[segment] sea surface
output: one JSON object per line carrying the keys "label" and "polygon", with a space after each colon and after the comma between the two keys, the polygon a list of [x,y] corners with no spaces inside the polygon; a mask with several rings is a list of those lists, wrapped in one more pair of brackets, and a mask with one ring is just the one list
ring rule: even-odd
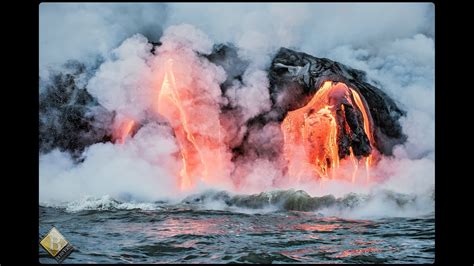
{"label": "sea surface", "polygon": [[[300,198],[295,204],[274,208],[255,208],[256,198],[243,202],[240,198],[240,204],[253,204],[251,208],[233,207],[217,209],[208,205],[199,204],[199,199],[186,200],[180,203],[158,202],[151,204],[130,204],[108,199],[99,204],[95,203],[87,207],[83,203],[64,207],[40,206],[39,213],[40,236],[45,235],[54,225],[73,246],[74,250],[63,263],[318,263],[433,263],[435,255],[434,242],[435,236],[434,213],[415,217],[382,217],[370,219],[351,219],[322,214],[317,211],[307,211]],[[40,263],[56,263],[43,248],[39,247]]]}

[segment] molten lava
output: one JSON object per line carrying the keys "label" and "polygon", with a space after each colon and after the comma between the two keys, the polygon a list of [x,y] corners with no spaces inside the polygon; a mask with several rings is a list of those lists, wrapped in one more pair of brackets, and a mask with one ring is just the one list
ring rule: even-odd
{"label": "molten lava", "polygon": [[[284,137],[284,154],[288,162],[288,174],[294,181],[299,182],[302,177],[309,176],[320,178],[335,178],[342,179],[346,178],[342,172],[335,172],[342,165],[352,165],[352,173],[348,178],[354,183],[360,160],[365,162],[367,181],[369,177],[369,168],[375,149],[372,131],[370,114],[358,92],[342,83],[326,81],[316,93],[306,106],[288,113],[281,126]],[[371,150],[367,157],[354,155],[353,147],[349,146],[349,156],[341,156],[338,141],[342,138],[341,134],[351,135],[351,129],[348,124],[344,105],[362,114],[363,126],[364,131],[370,143]],[[342,125],[342,129],[337,126]]]}
{"label": "molten lava", "polygon": [[[197,93],[205,93],[195,88],[188,88],[178,84],[173,71],[174,66],[173,59],[168,59],[165,64],[165,68],[163,80],[159,93],[157,104],[157,112],[168,119],[175,133],[180,150],[183,165],[180,174],[180,178],[179,185],[182,190],[190,189],[194,186],[198,178],[205,182],[219,182],[215,180],[222,178],[224,165],[223,146],[220,124],[218,118],[218,111],[209,108],[210,104],[202,101]],[[218,106],[214,109],[218,110]]]}
{"label": "molten lava", "polygon": [[113,136],[116,142],[120,144],[124,144],[125,143],[125,139],[130,135],[132,129],[135,124],[134,120],[130,119],[124,119],[119,125],[117,129],[115,131]]}

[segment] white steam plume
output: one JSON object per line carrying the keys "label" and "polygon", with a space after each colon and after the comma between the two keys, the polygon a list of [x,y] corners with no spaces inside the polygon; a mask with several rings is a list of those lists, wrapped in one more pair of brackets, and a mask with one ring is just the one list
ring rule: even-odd
{"label": "white steam plume", "polygon": [[89,63],[94,63],[98,56],[106,57],[107,53],[133,34],[140,33],[152,41],[158,41],[161,35],[162,26],[166,19],[166,5],[158,3],[59,3],[41,3],[39,10],[39,57],[40,67],[52,66],[63,63],[67,60],[74,59]]}
{"label": "white steam plume", "polygon": [[[269,109],[268,82],[265,72],[275,51],[283,46],[334,60],[365,71],[370,80],[378,83],[408,114],[401,122],[408,139],[406,143],[395,148],[393,158],[384,158],[374,170],[374,174],[387,177],[385,182],[372,189],[386,189],[418,195],[422,198],[430,197],[433,190],[434,178],[434,6],[430,4],[192,4],[176,4],[163,5],[55,4],[42,4],[40,10],[40,70],[73,57],[89,64],[99,55],[105,60],[88,84],[88,89],[106,108],[138,120],[146,118],[156,96],[159,55],[180,49],[185,58],[194,58],[196,53],[209,54],[214,43],[233,42],[239,49],[239,57],[251,62],[241,81],[236,80],[225,95],[233,107],[238,107],[243,114],[233,130],[237,139],[247,130],[243,123]],[[151,125],[144,127],[122,147],[110,143],[92,145],[84,154],[85,162],[74,166],[64,153],[56,152],[40,156],[40,200],[73,200],[85,194],[118,196],[127,193],[152,199],[170,195],[170,185],[173,181],[172,173],[178,169],[176,140],[170,135],[170,127]],[[279,163],[257,158],[253,161],[245,161],[241,172],[245,174],[243,186],[249,191],[272,190],[279,175],[275,170]],[[205,60],[193,61],[204,69],[196,73],[203,87],[210,86],[209,102],[219,105],[226,104],[217,88],[226,79],[223,70]],[[313,195],[333,194],[339,196],[352,192],[368,193],[369,188],[349,186],[337,182],[326,184],[324,191],[308,183],[298,186]],[[148,40],[155,40],[162,35],[161,25],[166,29],[161,39],[163,44],[158,50],[158,57],[151,54]],[[273,136],[270,129],[250,132],[257,139]],[[433,210],[431,205],[422,199],[416,209]],[[379,205],[375,204],[364,213],[372,213],[383,210]],[[136,153],[138,142],[150,147]],[[169,167],[155,162],[156,158],[166,161]]]}

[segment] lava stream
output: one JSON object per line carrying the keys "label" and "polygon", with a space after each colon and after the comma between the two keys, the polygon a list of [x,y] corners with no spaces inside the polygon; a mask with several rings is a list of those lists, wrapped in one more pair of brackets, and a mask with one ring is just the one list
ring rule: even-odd
{"label": "lava stream", "polygon": [[[297,182],[304,176],[310,176],[320,179],[348,179],[355,182],[360,161],[365,162],[366,176],[369,181],[369,168],[375,153],[374,139],[372,133],[370,114],[358,92],[342,83],[337,83],[330,81],[326,81],[307,104],[303,108],[288,112],[281,126],[284,137],[284,155],[288,162],[288,173],[292,181]],[[354,156],[353,146],[349,146],[348,156],[340,157],[338,141],[342,138],[341,133],[345,131],[347,136],[352,136],[351,130],[347,123],[347,119],[345,115],[345,105],[351,107],[354,113],[362,113],[363,129],[369,141],[371,150],[367,156]],[[342,164],[347,165],[352,165],[352,173],[348,178],[342,173],[337,171]],[[343,129],[338,129],[338,122],[344,119]]]}
{"label": "lava stream", "polygon": [[220,124],[218,118],[218,112],[213,112],[209,108],[208,104],[197,101],[193,92],[198,93],[198,89],[178,86],[173,70],[175,66],[172,59],[168,59],[165,64],[165,68],[163,80],[159,93],[157,104],[158,113],[168,119],[175,133],[180,150],[181,157],[183,164],[180,174],[179,186],[183,191],[192,188],[200,177],[202,181],[209,183],[218,182],[218,179],[223,177],[224,159],[222,155],[223,145],[220,130]]}
{"label": "lava stream", "polygon": [[135,125],[135,121],[131,119],[127,119],[127,118],[120,123],[118,127],[115,131],[114,134],[114,138],[116,142],[120,144],[124,144],[125,143],[125,139],[130,135],[134,125]]}

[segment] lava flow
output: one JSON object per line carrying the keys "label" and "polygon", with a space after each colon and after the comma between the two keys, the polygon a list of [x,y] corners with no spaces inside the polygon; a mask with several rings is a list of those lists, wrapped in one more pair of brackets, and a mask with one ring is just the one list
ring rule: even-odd
{"label": "lava flow", "polygon": [[[173,69],[175,67],[172,59],[168,59],[165,64],[165,70],[162,84],[159,93],[157,104],[158,113],[168,119],[175,133],[180,150],[181,157],[183,165],[180,174],[179,186],[182,190],[191,189],[199,178],[203,181],[209,183],[219,183],[218,178],[222,179],[225,167],[224,162],[225,157],[222,153],[224,144],[222,142],[220,124],[218,119],[218,107],[215,108],[217,111],[213,111],[209,104],[198,100],[198,97],[192,93],[205,93],[195,88],[188,88],[185,86],[178,86]],[[179,63],[175,64],[179,67]]]}
{"label": "lava flow", "polygon": [[[342,166],[351,165],[352,173],[349,178],[354,183],[360,160],[365,163],[366,173],[366,180],[369,180],[369,167],[375,151],[374,139],[372,134],[370,113],[364,104],[358,92],[342,83],[337,83],[330,81],[326,81],[315,94],[308,104],[301,108],[288,113],[281,126],[284,137],[284,155],[288,162],[288,173],[293,182],[299,182],[302,177],[309,176],[317,178],[347,179],[343,172],[335,172]],[[348,123],[347,108],[351,109],[355,113],[354,117],[358,118],[357,114],[362,114],[364,132],[359,134],[365,134],[368,139],[369,150],[363,155],[354,156],[354,150],[352,146],[354,139],[351,129]],[[339,151],[342,137],[349,137],[347,153]]]}
{"label": "lava flow", "polygon": [[124,144],[126,139],[128,135],[129,136],[135,124],[134,120],[130,119],[124,119],[119,125],[117,129],[114,132],[114,138],[116,142],[120,144]]}

